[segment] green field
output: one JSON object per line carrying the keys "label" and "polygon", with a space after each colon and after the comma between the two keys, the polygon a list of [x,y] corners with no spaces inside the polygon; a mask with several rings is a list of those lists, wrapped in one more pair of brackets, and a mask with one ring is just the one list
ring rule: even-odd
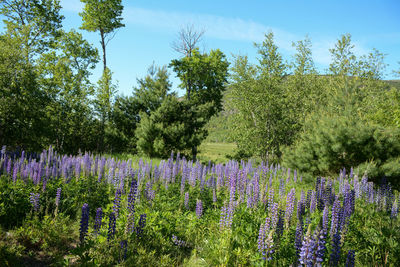
{"label": "green field", "polygon": [[236,147],[236,145],[232,143],[203,143],[199,148],[199,157],[198,155],[199,160],[205,162],[210,160],[214,162],[215,163],[222,163],[227,161],[228,159],[227,155],[232,155],[234,150]]}

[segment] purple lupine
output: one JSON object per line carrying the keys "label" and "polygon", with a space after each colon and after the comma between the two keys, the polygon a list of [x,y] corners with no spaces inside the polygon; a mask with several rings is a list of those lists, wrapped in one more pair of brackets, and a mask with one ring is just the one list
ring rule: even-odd
{"label": "purple lupine", "polygon": [[100,206],[96,211],[96,215],[94,225],[94,231],[96,235],[97,235],[101,227],[102,221],[102,216],[103,214],[102,209]]}
{"label": "purple lupine", "polygon": [[203,206],[202,201],[198,199],[196,205],[196,215],[199,219],[202,216],[203,212]]}
{"label": "purple lupine", "polygon": [[316,192],[314,191],[312,191],[311,194],[310,208],[310,212],[313,213],[315,211],[317,203]]}
{"label": "purple lupine", "polygon": [[31,203],[33,207],[35,212],[38,212],[39,210],[39,202],[40,194],[38,193],[30,193],[30,203]]}
{"label": "purple lupine", "polygon": [[339,232],[337,232],[333,235],[332,244],[332,250],[330,256],[330,264],[333,266],[338,266],[338,265],[340,258],[340,249],[341,251],[340,243],[341,237]]}
{"label": "purple lupine", "polygon": [[302,246],[303,232],[303,226],[301,222],[299,221],[298,221],[296,229],[295,238],[295,244],[296,254],[298,258],[300,255],[300,251]]}
{"label": "purple lupine", "polygon": [[128,212],[128,221],[127,228],[128,232],[132,233],[134,230],[134,226],[135,204],[137,192],[137,183],[136,179],[133,178],[131,184],[130,191],[128,195],[128,206],[127,204]]}
{"label": "purple lupine", "polygon": [[309,208],[310,206],[311,199],[311,195],[313,190],[308,190],[307,192],[306,203],[305,201],[305,206]]}
{"label": "purple lupine", "polygon": [[267,251],[265,250],[269,249],[268,246],[270,244],[266,243],[266,234],[270,232],[270,219],[271,218],[267,217],[264,224],[262,223],[260,226],[258,238],[258,248],[259,252],[263,255],[263,259],[266,260],[266,255]]}
{"label": "purple lupine", "polygon": [[109,216],[109,224],[107,238],[108,243],[114,237],[116,230],[116,217],[114,212],[111,212]]}
{"label": "purple lupine", "polygon": [[112,207],[114,214],[115,212],[116,219],[119,215],[119,211],[121,206],[121,190],[119,189],[117,189],[115,193],[115,196],[113,204],[113,209]]}
{"label": "purple lupine", "polygon": [[271,210],[273,206],[274,202],[274,189],[272,188],[270,188],[268,195],[268,212],[271,212]]}
{"label": "purple lupine", "polygon": [[143,233],[145,225],[146,225],[146,213],[142,214],[141,213],[139,220],[138,227],[136,228],[136,232],[138,237],[141,237]]}
{"label": "purple lupine", "polygon": [[391,211],[391,218],[393,218],[393,219],[397,217],[398,213],[398,203],[397,198],[393,203]]}
{"label": "purple lupine", "polygon": [[332,207],[332,213],[331,218],[332,216],[331,223],[331,228],[330,233],[332,237],[333,237],[336,232],[337,232],[339,227],[340,227],[340,215],[341,203],[338,197],[336,197],[336,199]]}
{"label": "purple lupine", "polygon": [[326,250],[326,234],[323,229],[320,231],[316,230],[315,235],[317,241],[317,245],[315,254],[314,261],[315,262],[317,263],[317,266],[322,264],[323,260],[324,262],[324,257]]}
{"label": "purple lupine", "polygon": [[176,235],[172,235],[172,240],[175,245],[179,247],[186,247],[188,246],[187,242],[184,241],[179,239]]}
{"label": "purple lupine", "polygon": [[213,203],[216,204],[217,200],[217,196],[215,188],[213,190]]}
{"label": "purple lupine", "polygon": [[297,216],[298,220],[302,221],[303,217],[305,213],[305,204],[301,201],[300,200],[297,204]]}
{"label": "purple lupine", "polygon": [[55,203],[57,208],[58,208],[61,195],[61,188],[57,188]]}
{"label": "purple lupine", "polygon": [[86,203],[84,203],[82,207],[82,213],[80,225],[80,242],[83,243],[88,232],[89,218],[89,205]]}
{"label": "purple lupine", "polygon": [[304,238],[302,242],[302,246],[300,250],[299,258],[299,262],[304,265],[313,267],[314,253],[316,250],[316,243],[314,239],[310,234],[310,229],[308,229],[307,233]]}
{"label": "purple lupine", "polygon": [[269,215],[271,219],[271,229],[276,229],[277,224],[278,220],[278,205],[279,207],[278,203],[274,203],[273,208],[272,206],[271,214],[269,214]]}
{"label": "purple lupine", "polygon": [[322,230],[326,236],[328,229],[329,212],[329,210],[328,206],[325,206],[324,211],[323,209],[322,224]]}
{"label": "purple lupine", "polygon": [[15,183],[17,179],[18,169],[18,164],[14,164],[13,170],[13,174],[12,179],[14,183]]}
{"label": "purple lupine", "polygon": [[345,267],[354,267],[355,263],[355,251],[353,250],[349,250],[347,255]]}
{"label": "purple lupine", "polygon": [[184,205],[187,210],[189,209],[189,192],[186,192],[185,194]]}
{"label": "purple lupine", "polygon": [[288,192],[286,204],[285,218],[286,226],[289,227],[292,214],[294,209],[295,195],[295,190],[293,187],[289,193]]}
{"label": "purple lupine", "polygon": [[278,236],[281,236],[283,234],[284,226],[284,210],[280,209],[279,208],[278,223],[277,221],[276,232]]}
{"label": "purple lupine", "polygon": [[221,230],[225,229],[227,222],[226,224],[227,218],[227,208],[224,204],[224,206],[222,206],[220,216],[220,220],[219,225],[220,223],[220,228]]}
{"label": "purple lupine", "polygon": [[127,256],[127,247],[128,245],[127,240],[124,240],[120,241],[120,247],[122,251],[122,260],[126,260]]}

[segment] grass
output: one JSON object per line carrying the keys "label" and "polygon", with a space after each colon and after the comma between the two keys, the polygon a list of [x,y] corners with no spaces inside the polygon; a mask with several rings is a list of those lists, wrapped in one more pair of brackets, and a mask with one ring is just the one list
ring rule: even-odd
{"label": "grass", "polygon": [[199,153],[198,157],[200,161],[206,162],[210,160],[215,163],[223,163],[228,161],[227,155],[232,155],[234,150],[237,146],[233,143],[202,143],[199,148]]}

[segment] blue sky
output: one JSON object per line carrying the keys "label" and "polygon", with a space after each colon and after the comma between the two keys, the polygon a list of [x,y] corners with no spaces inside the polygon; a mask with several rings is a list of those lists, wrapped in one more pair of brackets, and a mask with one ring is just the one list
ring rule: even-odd
{"label": "blue sky", "polygon": [[[123,14],[125,27],[119,30],[108,46],[107,56],[108,64],[118,82],[118,90],[121,94],[130,95],[137,78],[143,77],[153,62],[157,65],[167,65],[173,59],[180,56],[171,48],[171,43],[175,40],[179,29],[188,24],[193,24],[197,28],[205,30],[202,46],[206,50],[220,48],[231,59],[233,54],[248,55],[252,61],[256,61],[256,50],[253,45],[254,42],[262,42],[265,33],[271,30],[274,32],[276,41],[285,60],[289,61],[294,53],[291,43],[303,39],[307,34],[311,39],[313,46],[313,57],[317,67],[322,71],[328,67],[330,60],[329,48],[332,48],[341,34],[350,33],[355,47],[354,51],[356,55],[367,54],[373,47],[386,54],[387,72],[386,79],[394,78],[391,72],[395,69],[400,69],[400,30],[400,0],[386,1],[319,0],[275,1],[232,0],[228,1],[212,0],[193,1],[173,0],[164,1],[146,0],[123,0],[124,10]],[[64,27],[78,29],[81,24],[80,12],[82,5],[79,0],[62,0],[64,20]],[[100,49],[99,34],[81,31],[86,39]],[[101,76],[102,64],[100,61],[91,79],[95,81]],[[178,82],[171,70],[171,79],[176,89]]]}

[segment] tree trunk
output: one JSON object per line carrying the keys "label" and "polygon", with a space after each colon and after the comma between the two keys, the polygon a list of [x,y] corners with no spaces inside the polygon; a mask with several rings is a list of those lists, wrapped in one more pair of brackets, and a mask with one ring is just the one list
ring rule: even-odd
{"label": "tree trunk", "polygon": [[103,52],[103,74],[106,70],[106,66],[107,68],[106,61],[106,51],[105,38],[103,29],[100,29],[101,40],[101,44]]}
{"label": "tree trunk", "polygon": [[193,146],[192,149],[192,154],[193,162],[196,162],[197,152],[197,146]]}

